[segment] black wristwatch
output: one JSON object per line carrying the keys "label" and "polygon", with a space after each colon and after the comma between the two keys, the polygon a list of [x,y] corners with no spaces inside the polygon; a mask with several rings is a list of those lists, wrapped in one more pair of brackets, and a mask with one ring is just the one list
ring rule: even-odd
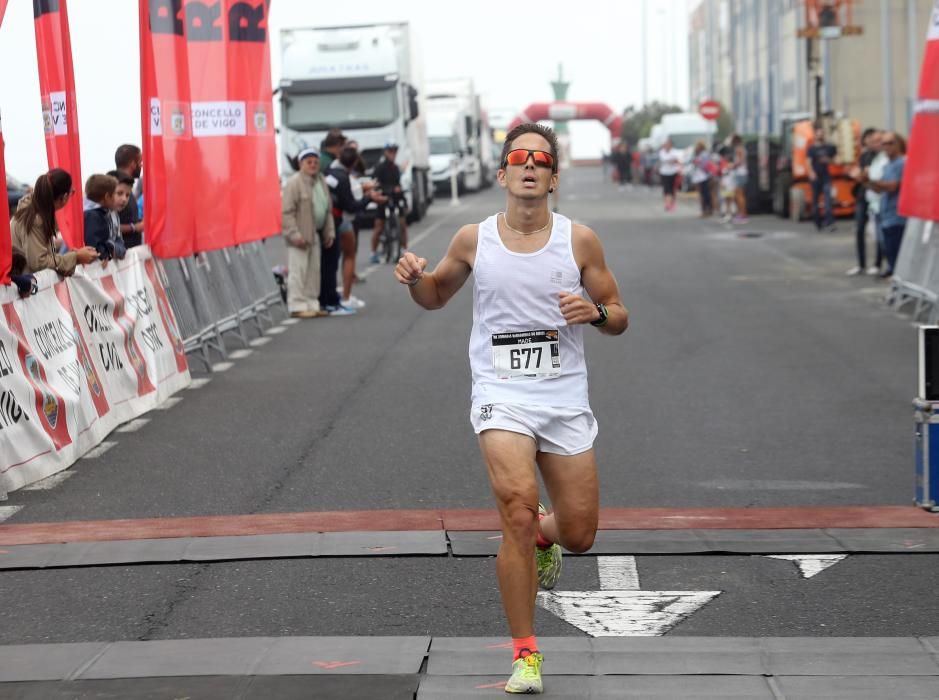
{"label": "black wristwatch", "polygon": [[598,319],[590,322],[591,326],[600,327],[604,326],[607,322],[609,317],[608,311],[604,304],[598,303],[595,305],[600,315]]}

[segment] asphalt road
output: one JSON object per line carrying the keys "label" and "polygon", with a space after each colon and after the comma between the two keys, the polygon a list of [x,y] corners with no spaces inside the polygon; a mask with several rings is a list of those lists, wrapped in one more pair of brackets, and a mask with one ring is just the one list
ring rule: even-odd
{"label": "asphalt road", "polygon": [[[604,181],[598,168],[564,174],[560,211],[598,231],[631,315],[631,329],[618,339],[587,333],[592,405],[601,427],[597,446],[604,506],[727,506],[908,504],[913,492],[911,400],[915,390],[915,334],[910,322],[882,307],[883,282],[845,277],[854,245],[846,222],[837,234],[817,234],[809,227],[760,216],[741,228],[698,219],[691,202],[666,215],[655,192],[620,192]],[[154,411],[140,431],[111,435],[117,444],[100,458],[79,460],[72,476],[51,490],[13,492],[8,504],[24,506],[9,522],[384,508],[491,507],[490,495],[469,421],[469,374],[466,352],[471,320],[471,289],[468,285],[443,311],[421,311],[382,265],[356,293],[369,304],[357,317],[303,321],[281,333],[166,411]],[[330,559],[135,566],[0,573],[0,595],[6,603],[0,643],[271,635],[377,634],[501,635],[504,631],[491,558]],[[638,557],[643,589],[724,591],[718,598],[672,631],[676,634],[754,636],[772,635],[867,636],[936,634],[939,604],[931,586],[939,556],[858,554],[805,581],[791,563],[750,556]],[[427,234],[414,248],[435,263],[460,224],[479,221],[505,204],[495,189],[465,198],[458,208],[441,199],[411,235]],[[570,559],[561,589],[596,590],[595,557]],[[582,634],[551,614],[539,610],[540,634]],[[359,262],[366,269],[365,239]]]}

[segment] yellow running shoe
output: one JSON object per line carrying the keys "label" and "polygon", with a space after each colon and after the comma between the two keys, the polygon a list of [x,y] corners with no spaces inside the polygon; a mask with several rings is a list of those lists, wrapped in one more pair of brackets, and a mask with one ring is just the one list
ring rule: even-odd
{"label": "yellow running shoe", "polygon": [[521,694],[543,694],[543,687],[541,675],[541,669],[543,662],[543,655],[537,651],[529,652],[523,649],[522,656],[513,662],[513,672],[504,689],[506,693]]}
{"label": "yellow running shoe", "polygon": [[[541,587],[547,590],[553,589],[556,585],[561,574],[562,566],[562,548],[556,543],[544,549],[536,545],[536,559],[538,580]],[[540,516],[546,515],[547,511],[543,504],[539,503],[538,511]]]}

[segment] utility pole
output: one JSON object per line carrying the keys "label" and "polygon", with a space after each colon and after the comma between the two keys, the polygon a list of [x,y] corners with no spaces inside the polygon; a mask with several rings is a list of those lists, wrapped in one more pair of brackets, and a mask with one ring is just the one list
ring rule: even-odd
{"label": "utility pole", "polygon": [[881,33],[882,71],[882,87],[884,98],[885,124],[886,130],[895,131],[895,120],[893,100],[893,73],[892,38],[891,15],[888,0],[881,0],[880,4],[881,16],[880,29]]}
{"label": "utility pole", "polygon": [[916,0],[907,0],[907,34],[908,56],[908,77],[907,122],[906,127],[908,131],[911,126],[918,92],[918,81],[919,71],[917,45],[918,41],[918,34],[916,10]]}
{"label": "utility pole", "polygon": [[641,61],[642,69],[642,78],[641,82],[642,88],[642,103],[641,107],[645,107],[648,103],[647,79],[648,65],[648,50],[647,27],[647,0],[641,0],[641,28],[640,33],[642,44],[642,57]]}

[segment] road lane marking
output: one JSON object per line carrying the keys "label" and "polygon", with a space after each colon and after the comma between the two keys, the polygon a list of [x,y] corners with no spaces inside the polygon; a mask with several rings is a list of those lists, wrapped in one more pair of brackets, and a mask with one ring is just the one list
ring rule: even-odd
{"label": "road lane marking", "polygon": [[849,555],[845,554],[797,554],[795,555],[765,555],[767,558],[790,561],[796,565],[804,579],[811,578],[819,573],[845,559]]}
{"label": "road lane marking", "polygon": [[117,444],[117,441],[104,441],[90,450],[81,458],[85,459],[94,459],[100,457]]}
{"label": "road lane marking", "polygon": [[601,591],[553,591],[539,592],[537,602],[542,607],[591,636],[661,636],[719,595],[722,591],[639,591],[639,576],[634,556],[597,556],[597,563]]}
{"label": "road lane marking", "polygon": [[290,326],[299,323],[300,319],[291,317],[287,318],[280,322],[280,326]]}
{"label": "road lane marking", "polygon": [[[413,250],[418,244],[424,240],[439,228],[460,213],[464,207],[462,205],[455,208],[446,216],[431,225],[419,234],[410,238],[409,243],[409,250]],[[371,264],[367,269],[358,274],[360,279],[364,279],[380,268],[385,267],[384,263]],[[394,269],[389,264],[389,271]]]}
{"label": "road lane marking", "polygon": [[235,351],[229,354],[229,358],[233,360],[239,360],[247,357],[253,354],[253,350],[249,348],[243,348]]}
{"label": "road lane marking", "polygon": [[167,398],[163,403],[156,407],[156,410],[167,410],[172,408],[180,402],[182,401],[182,397],[176,396]]}
{"label": "road lane marking", "polygon": [[140,418],[134,419],[117,428],[115,432],[122,433],[128,433],[135,432],[150,422],[149,418],[142,417]]}
{"label": "road lane marking", "polygon": [[639,590],[639,580],[635,556],[598,556],[597,561],[600,586],[600,590]]}
{"label": "road lane marking", "polygon": [[545,609],[591,636],[661,636],[718,596],[720,591],[543,591],[538,593],[538,603]]}
{"label": "road lane marking", "polygon": [[253,347],[259,347],[267,344],[271,341],[271,337],[262,336],[249,341],[249,345]]}
{"label": "road lane marking", "polygon": [[212,369],[213,373],[219,373],[226,372],[234,366],[234,363],[230,361],[224,361],[212,365]]}
{"label": "road lane marking", "polygon": [[276,326],[263,331],[267,335],[276,335],[286,332],[287,328],[283,326]]}
{"label": "road lane marking", "polygon": [[211,381],[211,377],[202,377],[200,378],[192,379],[187,389],[192,390],[199,389],[203,387]]}
{"label": "road lane marking", "polygon": [[864,484],[845,482],[833,482],[802,480],[747,480],[719,479],[710,481],[698,482],[697,485],[703,488],[721,490],[757,491],[788,491],[807,490],[811,491],[824,490],[839,490],[862,489],[867,488]]}
{"label": "road lane marking", "polygon": [[8,506],[0,506],[0,522],[2,522],[16,514],[20,510],[24,507],[21,505],[12,505]]}
{"label": "road lane marking", "polygon": [[64,481],[72,476],[76,472],[72,471],[62,471],[33,483],[26,486],[22,487],[22,491],[32,491],[49,490],[57,486]]}

